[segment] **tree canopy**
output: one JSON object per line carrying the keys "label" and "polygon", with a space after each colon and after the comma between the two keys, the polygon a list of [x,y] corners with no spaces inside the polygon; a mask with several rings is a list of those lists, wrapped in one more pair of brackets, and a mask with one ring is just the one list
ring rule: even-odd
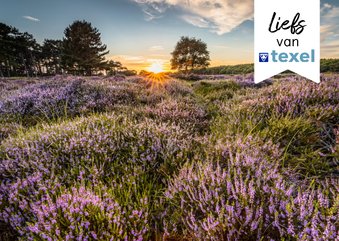
{"label": "tree canopy", "polygon": [[174,50],[171,54],[172,54],[171,67],[174,71],[176,69],[180,71],[181,70],[188,72],[189,70],[193,70],[197,68],[203,68],[209,66],[210,57],[209,56],[209,52],[207,49],[207,44],[200,39],[193,38],[187,37],[181,37]]}
{"label": "tree canopy", "polygon": [[106,49],[106,45],[102,44],[99,31],[86,21],[75,21],[64,30],[65,36],[63,40],[45,39],[41,45],[34,39],[33,35],[26,32],[21,33],[18,29],[0,22],[0,77],[23,76],[51,75],[67,73],[79,75],[89,75],[101,73],[101,71],[105,71],[109,75],[123,74],[124,75],[134,75],[136,72],[123,67],[121,63],[114,60],[106,61],[104,56],[109,52]]}
{"label": "tree canopy", "polygon": [[23,75],[33,75],[36,71],[36,65],[39,60],[39,55],[40,47],[35,40],[32,35],[26,32],[22,33],[15,28],[2,23],[0,23],[0,76]]}
{"label": "tree canopy", "polygon": [[68,71],[75,74],[92,75],[93,70],[97,70],[104,69],[107,63],[104,57],[110,51],[106,51],[107,46],[101,43],[101,35],[97,28],[92,27],[91,23],[84,21],[74,21],[71,25],[66,28],[64,32],[65,36],[63,40],[63,64]]}
{"label": "tree canopy", "polygon": [[45,39],[42,48],[42,54],[44,61],[44,65],[46,69],[46,73],[49,74],[60,74],[62,73],[61,66],[62,48],[63,42],[60,40]]}

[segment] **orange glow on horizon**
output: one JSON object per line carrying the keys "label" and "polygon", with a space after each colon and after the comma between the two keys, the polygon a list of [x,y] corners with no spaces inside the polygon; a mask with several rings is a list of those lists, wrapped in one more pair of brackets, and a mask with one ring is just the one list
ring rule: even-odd
{"label": "orange glow on horizon", "polygon": [[152,73],[158,74],[162,72],[164,72],[164,64],[159,62],[155,62],[151,64],[147,69],[149,72],[154,72]]}
{"label": "orange glow on horizon", "polygon": [[[174,72],[178,71],[176,70],[172,70],[169,63],[155,62],[148,63],[146,62],[141,64],[139,63],[126,63],[125,65],[128,69],[135,70],[139,73],[139,72],[144,70],[145,71],[154,73],[159,74],[157,73],[167,72],[165,73]],[[216,61],[211,61],[210,67],[229,66],[243,64],[248,64],[252,62],[250,61],[228,61],[214,60]]]}

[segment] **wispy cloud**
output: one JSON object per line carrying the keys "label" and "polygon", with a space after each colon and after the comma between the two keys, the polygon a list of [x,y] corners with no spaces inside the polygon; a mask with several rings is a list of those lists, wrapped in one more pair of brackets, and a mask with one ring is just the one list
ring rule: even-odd
{"label": "wispy cloud", "polygon": [[145,15],[145,19],[148,21],[152,21],[150,20],[161,18],[163,13],[165,12],[168,7],[168,6],[164,1],[160,0],[151,1],[147,0],[131,0],[137,3],[141,6],[143,11]]}
{"label": "wispy cloud", "polygon": [[321,42],[323,42],[335,33],[332,31],[334,30],[334,26],[332,25],[326,24],[328,25],[322,25],[320,29],[321,33]]}
{"label": "wispy cloud", "polygon": [[328,3],[324,3],[323,8],[323,9],[330,8],[333,6]]}
{"label": "wispy cloud", "polygon": [[337,6],[333,6],[327,3],[325,3],[321,9],[321,22],[322,26],[321,27],[322,41],[324,41],[336,34],[339,34],[339,24],[338,26],[339,18],[339,7]]}
{"label": "wispy cloud", "polygon": [[150,14],[153,18],[160,17],[169,7],[177,8],[184,12],[180,17],[185,21],[195,26],[203,28],[210,28],[214,32],[221,35],[230,31],[245,21],[253,18],[253,0],[212,0],[208,1],[204,0],[132,0],[138,3],[146,13]]}
{"label": "wispy cloud", "polygon": [[331,4],[326,3],[322,5],[321,12],[321,46],[322,56],[325,57],[338,57],[339,53],[339,44],[338,40],[339,32],[339,24],[338,26],[339,18],[339,7],[331,5]]}
{"label": "wispy cloud", "polygon": [[156,46],[152,46],[148,49],[153,52],[160,51],[164,50],[164,47],[160,45],[154,45]]}
{"label": "wispy cloud", "polygon": [[321,54],[323,58],[338,58],[339,54],[339,41],[328,41],[327,43],[323,43],[321,46]]}
{"label": "wispy cloud", "polygon": [[182,18],[184,20],[188,23],[200,28],[208,28],[212,25],[208,21],[203,18],[199,16],[191,15],[183,15]]}
{"label": "wispy cloud", "polygon": [[40,19],[30,16],[22,16],[23,18],[34,22],[39,22],[40,20]]}

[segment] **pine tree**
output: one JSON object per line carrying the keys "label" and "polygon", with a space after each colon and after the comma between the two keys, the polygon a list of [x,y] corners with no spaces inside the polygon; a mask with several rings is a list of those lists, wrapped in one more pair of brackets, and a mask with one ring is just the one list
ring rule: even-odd
{"label": "pine tree", "polygon": [[84,21],[76,21],[66,28],[64,32],[65,36],[63,40],[63,47],[62,62],[65,69],[69,72],[74,74],[87,75],[92,75],[93,71],[102,69],[106,66],[106,62],[104,56],[110,51],[106,51],[106,45],[102,44],[100,34],[97,28],[92,27],[91,23],[89,23],[83,20]]}
{"label": "pine tree", "polygon": [[62,46],[63,42],[60,40],[45,39],[42,48],[42,56],[44,64],[47,74],[61,74],[61,68],[60,64],[61,62],[61,58]]}
{"label": "pine tree", "polygon": [[14,61],[14,55],[13,46],[15,42],[14,36],[18,31],[14,28],[3,23],[0,23],[0,77],[4,77],[5,75],[10,76],[10,66]]}
{"label": "pine tree", "polygon": [[33,76],[33,74],[37,74],[38,67],[38,63],[37,61],[40,49],[40,46],[33,37],[32,35],[26,32],[22,33],[15,28],[7,25],[3,23],[0,23],[0,75],[1,77],[5,76],[9,77],[13,75],[18,76],[20,75]]}

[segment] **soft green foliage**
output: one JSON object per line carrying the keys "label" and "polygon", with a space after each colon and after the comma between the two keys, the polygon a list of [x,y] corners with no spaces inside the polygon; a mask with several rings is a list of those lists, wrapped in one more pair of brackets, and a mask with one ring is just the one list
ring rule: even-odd
{"label": "soft green foliage", "polygon": [[252,64],[242,64],[240,65],[235,65],[221,66],[206,68],[207,69],[196,70],[195,73],[204,74],[214,75],[225,74],[244,74],[253,73],[254,71],[254,65]]}
{"label": "soft green foliage", "polygon": [[182,70],[186,72],[190,70],[193,70],[197,68],[208,67],[210,59],[209,55],[209,51],[207,49],[207,44],[200,39],[192,38],[183,36],[178,42],[174,50],[171,54],[172,54],[171,63],[171,67],[173,70],[177,70],[181,71]]}
{"label": "soft green foliage", "polygon": [[329,72],[339,72],[339,59],[322,59],[321,62],[320,69],[322,73]]}
{"label": "soft green foliage", "polygon": [[224,101],[230,99],[232,99],[234,95],[237,91],[241,89],[241,86],[234,81],[222,81],[218,82],[214,81],[199,81],[193,85],[194,90],[197,94],[201,96],[208,101],[213,101],[217,100]]}

